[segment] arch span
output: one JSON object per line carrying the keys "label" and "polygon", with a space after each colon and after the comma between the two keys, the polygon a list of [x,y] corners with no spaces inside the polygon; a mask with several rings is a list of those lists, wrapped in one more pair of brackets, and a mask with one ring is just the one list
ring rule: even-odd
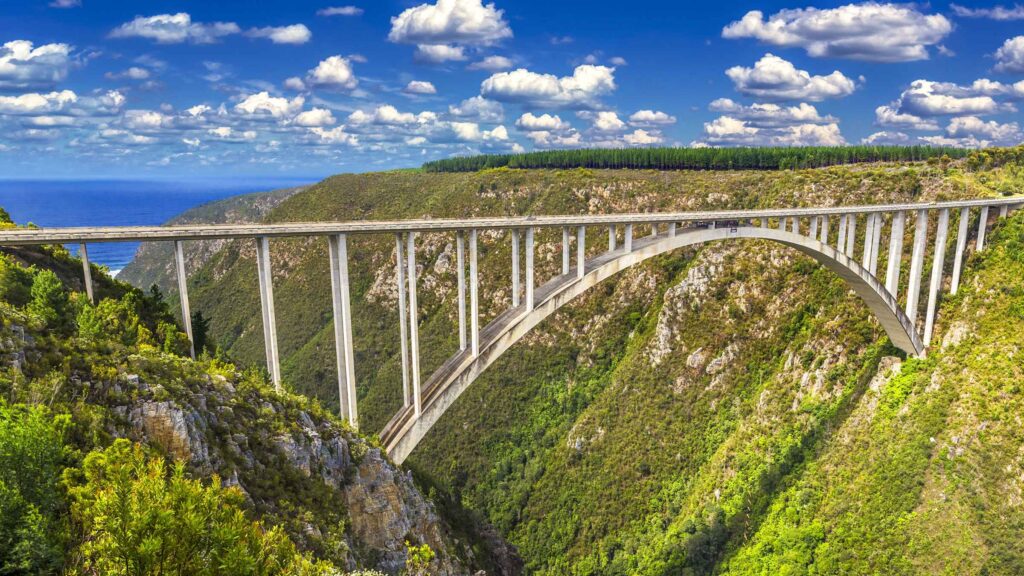
{"label": "arch span", "polygon": [[622,248],[604,253],[586,262],[583,277],[578,277],[575,271],[557,277],[537,288],[535,308],[528,310],[523,306],[511,309],[500,315],[481,331],[479,354],[475,358],[468,350],[457,353],[429,377],[423,387],[422,414],[416,419],[411,406],[401,409],[380,434],[389,455],[398,463],[403,462],[449,407],[478,377],[513,345],[554,312],[597,284],[623,270],[658,255],[685,247],[729,239],[760,239],[772,241],[797,249],[839,275],[865,303],[880,323],[894,345],[912,356],[922,354],[924,347],[911,321],[882,283],[852,258],[817,240],[791,232],[763,227],[741,226],[707,229],[680,230],[676,235],[663,235],[634,240],[632,250],[627,252]]}

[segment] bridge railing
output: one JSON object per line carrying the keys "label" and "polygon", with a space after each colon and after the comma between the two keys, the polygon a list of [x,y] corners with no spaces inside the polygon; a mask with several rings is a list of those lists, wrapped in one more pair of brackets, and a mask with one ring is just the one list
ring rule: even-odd
{"label": "bridge railing", "polygon": [[[477,357],[481,347],[479,241],[481,231],[498,230],[510,231],[512,307],[531,311],[537,304],[536,231],[549,228],[561,232],[561,273],[567,280],[584,278],[587,268],[587,228],[607,228],[608,234],[607,257],[632,253],[637,227],[644,227],[652,238],[673,237],[691,228],[742,227],[776,228],[817,241],[852,259],[859,244],[859,263],[872,276],[877,276],[883,247],[887,253],[883,288],[894,297],[899,295],[906,228],[911,222],[914,230],[903,310],[913,326],[917,323],[932,212],[936,214],[933,257],[921,338],[925,346],[930,345],[948,249],[948,230],[952,213],[957,215],[957,231],[949,292],[957,293],[973,214],[977,210],[975,250],[982,251],[992,210],[1001,218],[1024,205],[1022,197],[947,202],[784,209],[466,219],[185,226],[49,228],[0,230],[0,246],[79,243],[87,296],[93,300],[93,288],[88,243],[139,241],[172,241],[183,323],[189,339],[193,338],[183,242],[216,239],[249,239],[255,244],[267,368],[277,388],[281,385],[270,253],[270,238],[325,236],[328,240],[340,412],[354,427],[358,425],[352,331],[348,236],[363,234],[391,234],[395,240],[396,281],[403,385],[403,409],[411,410],[413,419],[421,416],[425,392],[421,386],[416,263],[417,235],[425,233],[455,233],[456,250],[459,351]],[[883,231],[888,228],[888,243],[882,244]]]}

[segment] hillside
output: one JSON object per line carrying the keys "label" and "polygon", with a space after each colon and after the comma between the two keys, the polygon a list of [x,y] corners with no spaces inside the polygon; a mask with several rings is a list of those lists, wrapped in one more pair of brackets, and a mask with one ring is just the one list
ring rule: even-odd
{"label": "hillside", "polygon": [[431,551],[430,573],[457,576],[483,569],[494,575],[515,572],[515,555],[494,535],[453,526],[405,472],[391,464],[373,442],[353,432],[307,398],[274,392],[258,371],[244,371],[225,361],[207,358],[195,362],[185,357],[187,342],[162,301],[94,270],[101,302],[90,306],[69,273],[82,265],[61,248],[21,248],[0,255],[0,573],[180,574],[221,573],[229,565],[233,574],[340,574],[359,569],[376,569],[395,575],[406,566],[411,547]]}
{"label": "hillside", "polygon": [[[516,547],[533,574],[767,574],[914,573],[1013,574],[1022,571],[1024,527],[1019,389],[1023,293],[1015,288],[1022,271],[1020,214],[994,231],[992,249],[969,260],[964,291],[943,303],[936,334],[948,346],[925,361],[905,359],[889,345],[883,331],[838,278],[793,251],[767,243],[723,243],[680,251],[626,271],[562,310],[509,352],[461,397],[408,461],[422,481],[487,518]],[[267,222],[744,208],[934,200],[1021,191],[1021,168],[1014,162],[996,168],[958,163],[883,164],[790,171],[489,170],[461,173],[383,173],[332,177],[288,199],[266,216]],[[280,344],[287,387],[337,405],[325,241],[276,240],[272,247]],[[364,430],[378,430],[401,401],[392,238],[360,237],[352,243],[353,316],[360,409]],[[256,367],[264,362],[252,245],[230,242],[191,277],[192,307],[211,319],[212,336],[233,358]],[[457,348],[452,237],[428,234],[420,240],[420,332],[425,376]],[[482,240],[481,273],[484,322],[509,305],[507,234],[488,234]],[[559,255],[555,233],[538,236],[540,279],[554,275]],[[589,245],[601,251],[604,231],[594,230]]]}

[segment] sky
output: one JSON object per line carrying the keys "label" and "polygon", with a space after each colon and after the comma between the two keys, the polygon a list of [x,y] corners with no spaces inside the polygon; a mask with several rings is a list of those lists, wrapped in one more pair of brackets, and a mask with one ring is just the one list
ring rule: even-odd
{"label": "sky", "polygon": [[318,176],[418,166],[425,161],[458,155],[588,147],[921,144],[972,147],[1019,144],[1018,108],[1024,98],[1024,5],[961,3],[650,2],[495,0],[377,0],[201,1],[27,0],[6,3],[0,14],[0,178]]}

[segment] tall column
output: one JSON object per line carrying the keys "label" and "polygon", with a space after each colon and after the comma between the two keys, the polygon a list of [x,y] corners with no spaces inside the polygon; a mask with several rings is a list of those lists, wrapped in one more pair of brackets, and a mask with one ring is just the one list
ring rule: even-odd
{"label": "tall column", "polygon": [[847,219],[845,214],[840,214],[838,217],[839,221],[837,242],[836,249],[839,253],[845,254],[845,250],[847,231]]}
{"label": "tall column", "polygon": [[420,385],[420,374],[418,324],[417,287],[416,251],[415,242],[416,233],[410,231],[407,236],[407,244],[409,303],[410,367],[414,412],[417,419],[421,416],[422,400]]}
{"label": "tall column", "polygon": [[460,350],[463,351],[467,349],[466,295],[465,260],[465,239],[463,230],[459,230],[456,235],[457,266],[458,294],[458,314],[459,330]]}
{"label": "tall column", "polygon": [[924,255],[927,238],[928,215],[927,210],[922,209],[917,211],[915,226],[914,240],[907,298],[905,312],[912,323],[916,320],[920,291],[920,287]]}
{"label": "tall column", "polygon": [[875,213],[868,213],[865,218],[865,235],[862,259],[862,267],[866,269],[870,267],[872,247],[874,243],[873,239],[874,229],[874,223]]}
{"label": "tall column", "polygon": [[570,268],[570,240],[569,229],[567,226],[563,226],[562,231],[562,275],[568,275]]}
{"label": "tall column", "polygon": [[795,216],[790,218],[791,226],[791,231],[795,234],[800,234],[800,218]]}
{"label": "tall column", "polygon": [[535,261],[535,257],[534,240],[535,230],[533,226],[526,228],[526,307],[527,311],[533,310],[534,306],[535,271],[534,267]]}
{"label": "tall column", "polygon": [[829,228],[829,215],[822,215],[822,219],[820,233],[820,242],[826,245],[828,244]]}
{"label": "tall column", "polygon": [[265,237],[256,237],[256,251],[258,282],[260,290],[261,305],[267,363],[267,367],[277,391],[281,391],[281,380],[276,329],[276,323],[274,305],[272,276],[269,249],[269,239]]}
{"label": "tall column", "polygon": [[624,251],[627,253],[632,252],[633,229],[633,225],[631,223],[627,223],[624,228]]}
{"label": "tall column", "polygon": [[583,278],[585,271],[585,226],[577,226],[576,230],[577,238],[576,242],[577,254],[577,278]]}
{"label": "tall column", "polygon": [[872,246],[871,259],[869,267],[869,272],[874,276],[878,275],[877,274],[878,261],[880,252],[880,245],[882,229],[884,224],[884,219],[882,213],[875,213],[874,228],[872,236]]}
{"label": "tall column", "polygon": [[857,220],[857,214],[848,214],[847,217],[848,222],[847,227],[846,248],[845,250],[848,257],[854,257],[854,252],[856,236]]}
{"label": "tall column", "polygon": [[818,233],[819,217],[817,216],[810,216],[810,226],[809,237],[813,240],[817,240]]}
{"label": "tall column", "polygon": [[979,225],[976,246],[976,251],[980,252],[983,250],[989,210],[989,206],[983,206],[980,212]]}
{"label": "tall column", "polygon": [[518,307],[520,303],[520,280],[521,276],[520,269],[520,233],[518,229],[513,229],[511,234],[512,242],[512,307]]}
{"label": "tall column", "polygon": [[615,225],[610,225],[608,229],[608,250],[612,251],[616,249],[616,229]]}
{"label": "tall column", "polygon": [[90,303],[95,303],[94,294],[94,290],[90,264],[88,254],[87,246],[85,243],[81,243],[79,249],[79,256],[82,262],[83,268],[84,283],[87,297]]}
{"label": "tall column", "polygon": [[346,234],[338,234],[328,238],[331,265],[332,287],[332,296],[339,393],[340,411],[341,417],[346,419],[354,429],[358,429],[357,402],[355,382],[353,343],[351,318],[347,245]]}
{"label": "tall column", "polygon": [[999,218],[1002,219],[1006,218],[1008,214],[1008,205],[1003,204],[1005,205],[1000,206],[999,214]]}
{"label": "tall column", "polygon": [[406,266],[403,245],[403,238],[401,233],[396,233],[396,278],[398,299],[399,327],[401,342],[401,359],[403,391],[403,406],[408,407],[412,401],[410,381],[408,339],[408,318],[406,301],[407,297],[405,271]]}
{"label": "tall column", "polygon": [[674,237],[676,236],[677,228],[677,223],[673,222],[668,225],[668,236],[670,237]]}
{"label": "tall column", "polygon": [[951,294],[956,295],[959,287],[962,265],[968,233],[970,207],[963,207],[960,211],[958,227],[958,234],[951,283]]}
{"label": "tall column", "polygon": [[469,243],[470,259],[470,285],[471,351],[474,358],[479,356],[479,289],[478,266],[478,232],[475,228],[470,231]]}
{"label": "tall column", "polygon": [[779,216],[777,224],[777,228],[780,230],[785,231],[787,226],[787,217],[783,216]]}
{"label": "tall column", "polygon": [[195,360],[196,354],[191,318],[184,259],[182,241],[174,240],[175,265],[182,319],[182,323],[188,337],[190,344],[190,355]]}
{"label": "tall column", "polygon": [[931,279],[929,290],[929,298],[927,306],[923,344],[928,347],[932,335],[939,291],[941,285],[945,254],[949,219],[949,208],[942,208],[939,213],[936,236]]}
{"label": "tall column", "polygon": [[888,261],[886,276],[886,288],[890,294],[895,296],[897,292],[902,261],[902,256],[904,236],[905,214],[902,210],[893,214],[890,229],[890,237]]}
{"label": "tall column", "polygon": [[763,228],[768,228],[769,223],[767,217],[765,217],[760,219],[760,227]]}

